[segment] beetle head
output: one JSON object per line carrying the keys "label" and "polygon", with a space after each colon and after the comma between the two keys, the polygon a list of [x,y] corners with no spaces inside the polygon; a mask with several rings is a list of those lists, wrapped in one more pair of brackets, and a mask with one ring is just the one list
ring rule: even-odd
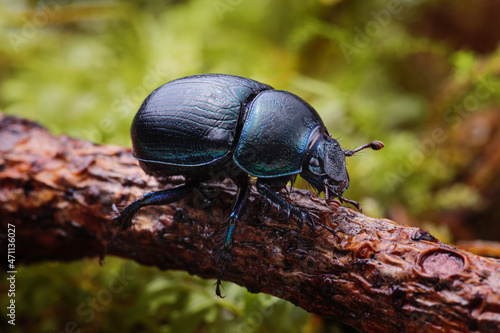
{"label": "beetle head", "polygon": [[368,148],[376,150],[383,148],[383,143],[379,141],[375,141],[369,144],[364,145],[354,150],[344,150],[340,145],[337,140],[331,138],[327,132],[322,132],[312,139],[309,150],[302,169],[301,176],[307,181],[320,193],[325,191],[325,198],[328,203],[335,197],[338,197],[341,202],[347,202],[352,204],[359,209],[359,203],[342,197],[343,193],[349,186],[349,176],[346,168],[345,157],[354,155],[358,151]]}
{"label": "beetle head", "polygon": [[340,197],[349,185],[349,178],[345,164],[345,155],[344,151],[338,142],[334,139],[330,137],[325,133],[321,133],[316,137],[309,150],[301,175],[305,179],[319,192],[325,191],[333,196]]}

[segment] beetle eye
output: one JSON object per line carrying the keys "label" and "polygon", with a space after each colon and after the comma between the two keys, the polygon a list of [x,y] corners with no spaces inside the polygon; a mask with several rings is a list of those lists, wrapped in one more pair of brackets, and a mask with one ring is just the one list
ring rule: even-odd
{"label": "beetle eye", "polygon": [[320,176],[324,175],[324,172],[320,164],[320,160],[318,158],[314,157],[309,160],[309,170],[314,174],[318,176]]}
{"label": "beetle eye", "polygon": [[311,167],[318,168],[320,167],[320,164],[318,159],[313,157],[313,158],[310,159],[309,164]]}

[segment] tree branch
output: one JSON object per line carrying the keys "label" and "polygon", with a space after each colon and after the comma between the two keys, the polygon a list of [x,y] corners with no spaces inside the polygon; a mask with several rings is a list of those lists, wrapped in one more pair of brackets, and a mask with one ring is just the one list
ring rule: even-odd
{"label": "tree branch", "polygon": [[[253,191],[245,215],[236,230],[232,264],[226,266],[224,278],[246,287],[250,292],[264,292],[290,301],[320,316],[336,318],[362,331],[371,332],[471,331],[498,332],[500,327],[500,260],[480,257],[440,242],[423,229],[400,225],[389,220],[371,218],[343,206],[335,211],[327,207],[322,199],[307,191],[293,190],[288,199],[315,212],[321,217],[321,224],[313,234],[307,227],[299,231],[297,224],[271,208]],[[44,260],[74,260],[86,257],[96,257],[113,234],[114,227],[109,219],[113,215],[112,204],[124,205],[145,193],[178,185],[184,180],[179,176],[162,182],[145,175],[128,149],[107,145],[97,145],[63,136],[54,137],[45,129],[29,121],[0,115],[0,207],[1,227],[5,233],[8,222],[16,226],[16,260],[26,263]],[[230,182],[210,185],[177,204],[144,208],[136,215],[134,227],[120,234],[109,253],[163,269],[179,269],[206,278],[216,278],[219,271],[215,254],[224,235],[224,226],[237,190]],[[206,208],[203,193],[214,198]]]}

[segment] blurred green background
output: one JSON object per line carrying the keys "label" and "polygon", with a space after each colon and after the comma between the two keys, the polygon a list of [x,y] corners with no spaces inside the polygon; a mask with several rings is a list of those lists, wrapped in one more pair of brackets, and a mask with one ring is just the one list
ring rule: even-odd
{"label": "blurred green background", "polygon": [[[500,0],[433,1],[251,0],[226,0],[98,1],[56,0],[40,1],[2,0],[0,6],[0,112],[36,120],[54,132],[101,143],[130,145],[129,125],[143,99],[159,85],[179,77],[201,73],[226,73],[249,77],[301,96],[317,109],[333,136],[340,139],[343,146],[350,149],[373,140],[382,140],[387,146],[380,152],[366,151],[347,161],[352,184],[345,196],[361,203],[367,215],[390,218],[402,223],[426,228],[446,242],[481,239],[499,241],[500,163]],[[15,327],[8,325],[2,314],[0,331],[23,332],[348,332],[350,328],[313,316],[287,302],[265,295],[248,294],[245,289],[225,282],[227,299],[216,299],[212,281],[205,281],[181,272],[165,272],[110,257],[102,268],[95,259],[72,263],[42,263],[19,268],[17,276],[17,314]],[[3,294],[8,288],[3,278],[0,284]],[[2,296],[0,307],[5,309],[8,299]]]}

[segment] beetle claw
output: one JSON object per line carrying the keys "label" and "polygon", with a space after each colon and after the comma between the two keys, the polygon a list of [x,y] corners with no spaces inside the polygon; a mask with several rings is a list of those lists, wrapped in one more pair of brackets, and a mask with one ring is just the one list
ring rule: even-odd
{"label": "beetle claw", "polygon": [[315,220],[319,221],[320,219],[318,215],[314,213],[310,212],[308,214],[310,219],[308,225],[313,233],[314,233],[316,228],[315,224]]}
{"label": "beetle claw", "polygon": [[300,230],[302,230],[304,225],[304,223],[302,219],[300,218],[295,219],[297,220],[297,224],[298,224]]}
{"label": "beetle claw", "polygon": [[225,296],[222,296],[221,290],[222,282],[220,279],[221,278],[218,278],[216,284],[216,295],[221,298],[225,298]]}
{"label": "beetle claw", "polygon": [[[113,203],[111,207],[114,213],[118,215],[120,215],[120,212],[117,207],[115,203]],[[117,215],[115,218],[118,217]]]}
{"label": "beetle claw", "polygon": [[295,208],[292,213],[293,213],[293,216],[297,222],[298,226],[301,231],[304,225],[304,221],[306,223],[312,232],[315,232],[315,219],[319,221],[319,216],[314,213],[306,211],[301,208],[297,207],[293,207]]}
{"label": "beetle claw", "polygon": [[216,284],[216,295],[221,298],[225,298],[225,296],[222,296],[221,290],[222,284],[222,280],[223,274],[225,270],[225,266],[227,262],[228,261],[222,261],[220,272],[217,279]]}

